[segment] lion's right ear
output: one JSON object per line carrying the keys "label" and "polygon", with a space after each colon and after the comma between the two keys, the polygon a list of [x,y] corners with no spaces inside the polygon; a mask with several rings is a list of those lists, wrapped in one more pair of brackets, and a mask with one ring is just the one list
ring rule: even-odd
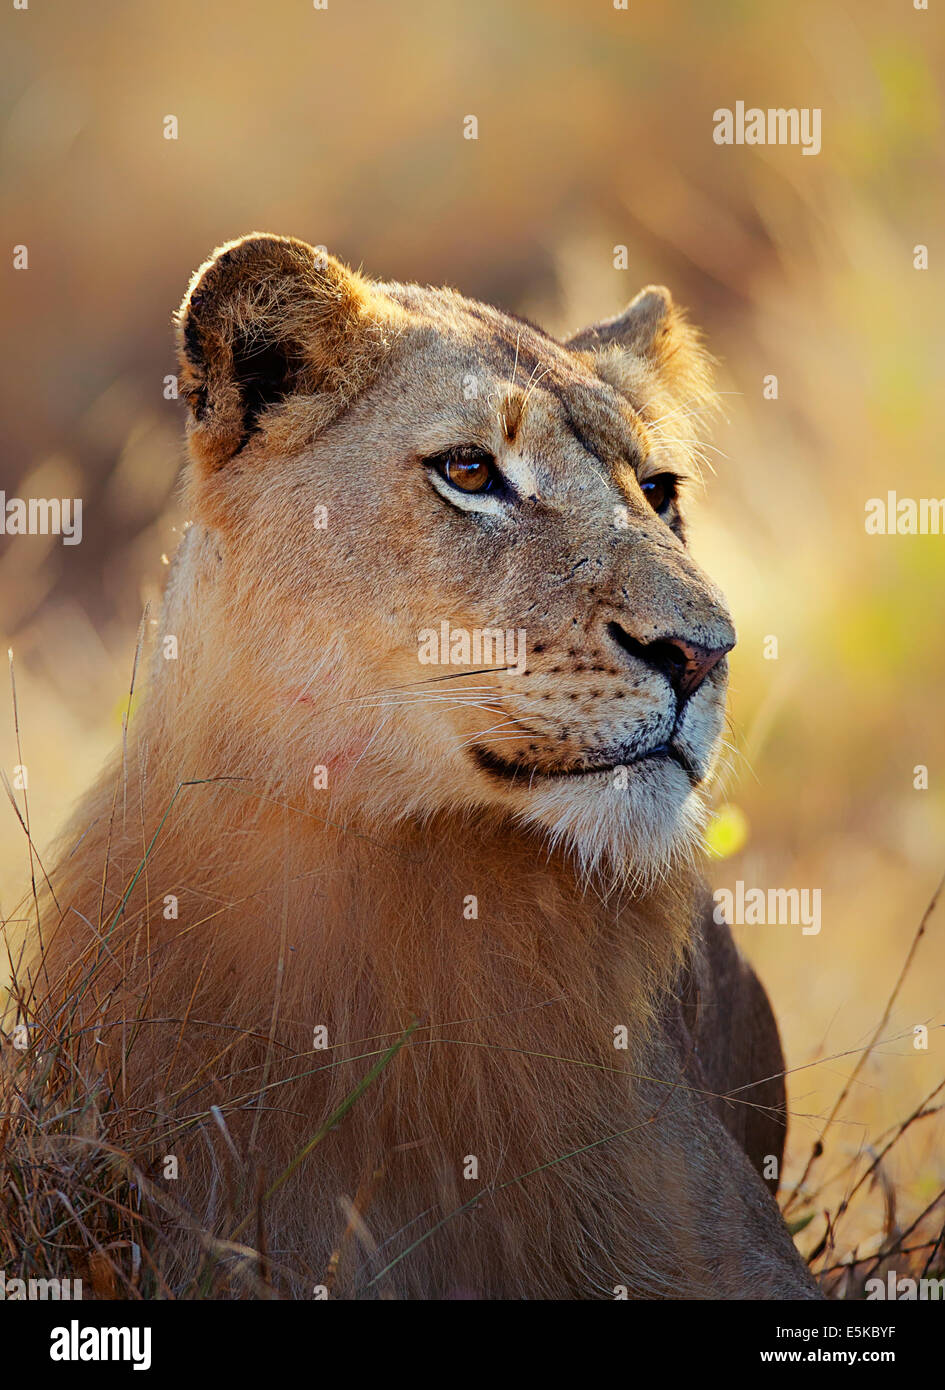
{"label": "lion's right ear", "polygon": [[[255,233],[218,248],[196,272],[177,316],[181,394],[190,406],[189,443],[196,462],[208,471],[220,468],[279,413],[290,432],[318,433],[372,377],[384,355],[393,305],[362,278],[322,251],[295,239]],[[286,421],[295,400],[299,405],[295,420]]]}
{"label": "lion's right ear", "polygon": [[607,382],[630,400],[635,409],[669,417],[672,410],[673,433],[680,437],[692,436],[699,431],[701,418],[717,410],[718,399],[712,385],[712,360],[701,344],[701,335],[688,323],[665,287],[652,285],[642,289],[621,314],[592,325],[567,340],[565,346],[586,356],[589,365]]}

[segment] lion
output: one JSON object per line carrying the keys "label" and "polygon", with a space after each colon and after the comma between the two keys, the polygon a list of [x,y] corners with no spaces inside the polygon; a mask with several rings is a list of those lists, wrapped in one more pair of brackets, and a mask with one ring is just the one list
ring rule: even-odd
{"label": "lion", "polygon": [[773,1200],[785,1139],[784,1061],[767,994],[714,917],[699,865],[707,795],[721,746],[732,623],[723,596],[689,554],[683,496],[698,459],[700,423],[715,403],[708,354],[665,288],[648,286],[618,315],[559,342],[531,323],[448,290],[374,281],[299,240],[256,232],[219,248],[195,274],[177,317],[181,393],[188,407],[187,526],[153,627],[149,685],[118,759],[82,801],[63,837],[46,916],[44,1026],[53,1033],[65,1015],[94,1033],[96,1065],[140,1134],[139,1171],[151,1194],[166,1193],[178,1254],[165,1279],[186,1291],[208,1247],[227,1267],[235,1297],[264,1263],[269,1288],[293,1297],[454,1299],[809,1298],[819,1295]]}

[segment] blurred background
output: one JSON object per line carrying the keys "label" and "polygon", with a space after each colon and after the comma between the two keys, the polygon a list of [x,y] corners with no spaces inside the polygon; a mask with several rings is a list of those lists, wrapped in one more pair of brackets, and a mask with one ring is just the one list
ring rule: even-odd
{"label": "blurred background", "polygon": [[[732,759],[710,835],[712,884],[822,889],[822,931],[744,926],[735,933],[773,994],[792,1071],[789,1188],[882,1011],[945,862],[944,537],[866,535],[867,498],[945,496],[941,442],[943,201],[941,144],[943,19],[904,0],[797,0],[789,6],[733,0],[635,0],[623,11],[607,0],[331,1],[320,11],[308,0],[99,0],[93,7],[55,1],[3,16],[1,157],[4,251],[1,487],[10,496],[82,496],[84,540],[73,548],[52,537],[0,538],[0,640],[13,647],[33,835],[44,845],[118,738],[142,604],[156,600],[181,521],[174,486],[183,457],[183,407],[163,394],[175,366],[170,321],[193,269],[217,243],[253,229],[297,234],[379,277],[449,284],[565,333],[618,310],[646,282],[665,282],[709,335],[728,417],[713,433],[712,472],[694,499],[693,549],[730,597],[741,639],[732,659]],[[811,1179],[816,1211],[835,1207],[849,1181],[843,1165],[907,1116],[945,1073],[945,903],[932,918],[878,1046],[851,1089]],[[912,1125],[881,1167],[889,1180],[867,1197],[878,1210],[892,1191],[900,1231],[945,1184],[945,1134],[939,1114]],[[822,108],[822,151],[713,144],[713,111],[745,105]],[[6,800],[0,814],[0,909],[12,913],[29,878],[25,839]],[[861,1210],[837,1249],[875,1249],[879,1219]],[[0,762],[10,776],[17,757],[9,695],[1,697]],[[798,1240],[807,1249],[825,1234],[822,1213]],[[930,1026],[928,1051],[912,1047],[914,1025]],[[13,246],[28,246],[29,270],[12,269]],[[915,245],[930,247],[930,269],[913,268]],[[465,116],[478,117],[478,141],[463,139]],[[763,398],[766,375],[778,377],[778,400]],[[914,788],[915,766],[928,767],[928,790]],[[177,117],[178,139],[165,139],[165,116]],[[628,269],[614,269],[616,246],[626,246]]]}

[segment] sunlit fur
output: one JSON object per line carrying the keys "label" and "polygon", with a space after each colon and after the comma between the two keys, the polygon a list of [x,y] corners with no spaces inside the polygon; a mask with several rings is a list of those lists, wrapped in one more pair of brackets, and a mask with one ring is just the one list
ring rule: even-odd
{"label": "sunlit fur", "polygon": [[[688,555],[678,513],[657,517],[638,486],[643,470],[690,472],[699,414],[712,404],[703,352],[664,291],[647,291],[623,317],[566,343],[451,292],[372,283],[297,242],[260,237],[226,247],[198,273],[181,311],[181,386],[192,411],[186,496],[193,519],[172,570],[163,614],[149,630],[151,678],[121,756],[84,799],[60,842],[47,1018],[78,997],[78,1015],[101,1039],[100,1059],[139,1129],[156,1190],[165,1153],[183,1160],[171,1198],[198,1226],[228,1237],[253,1208],[259,1168],[271,1184],[412,1019],[411,1039],[239,1237],[248,1246],[264,1229],[276,1283],[303,1296],[327,1279],[333,1292],[435,1297],[612,1297],[616,1284],[642,1295],[758,1296],[803,1287],[775,1207],[744,1155],[681,1076],[680,1043],[664,1019],[672,984],[691,937],[699,892],[693,853],[724,716],[724,661],[691,699],[675,734],[694,771],[653,759],[629,766],[623,792],[607,773],[568,779],[544,775],[628,759],[671,735],[677,708],[666,677],[612,644],[606,623],[619,622],[644,643],[672,633],[714,647],[733,639],[722,598]],[[536,477],[536,492],[499,516],[472,516],[435,492],[422,460],[465,442],[490,449],[499,467]],[[522,675],[418,665],[417,633],[446,619],[455,627],[526,628],[530,658]],[[475,742],[506,758],[527,758],[531,772],[504,784],[470,755]],[[177,1235],[181,1272],[194,1269],[187,1221]],[[218,1106],[241,1164],[234,1184],[231,1151],[208,1107]],[[329,1051],[312,1049],[316,1027],[326,1027]],[[468,1155],[478,1158],[479,1179],[463,1177]],[[312,524],[315,506],[327,506],[327,528]]]}

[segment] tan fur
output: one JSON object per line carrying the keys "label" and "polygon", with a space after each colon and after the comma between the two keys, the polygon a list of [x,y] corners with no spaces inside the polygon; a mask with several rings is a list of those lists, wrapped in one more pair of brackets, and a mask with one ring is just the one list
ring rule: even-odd
{"label": "tan fur", "polygon": [[[196,276],[180,313],[181,381],[192,410],[187,496],[195,519],[176,558],[155,643],[149,697],[132,721],[126,755],[85,799],[66,834],[54,884],[63,911],[48,961],[55,982],[47,1007],[75,995],[144,1134],[158,1112],[169,1135],[145,1155],[157,1183],[164,1152],[184,1159],[174,1196],[220,1236],[241,1229],[258,1191],[226,1184],[227,1152],[208,1107],[220,1106],[241,1162],[273,1182],[412,1020],[408,1041],[264,1207],[269,1252],[280,1285],[303,1296],[327,1280],[334,1294],[434,1297],[610,1297],[623,1285],[634,1296],[810,1296],[814,1289],[744,1149],[752,1102],[760,1106],[753,1162],[781,1143],[778,1082],[719,1106],[712,1093],[766,1080],[781,1056],[763,992],[726,942],[709,948],[695,847],[724,717],[724,660],[689,700],[673,735],[689,763],[631,759],[672,734],[676,708],[665,676],[614,644],[614,622],[642,646],[675,638],[722,649],[735,637],[721,596],[688,555],[678,511],[658,518],[638,485],[653,473],[692,471],[699,414],[713,405],[703,354],[664,290],[648,290],[620,318],[560,345],[533,327],[445,290],[371,283],[299,242],[257,235],[221,249]],[[417,633],[447,619],[452,627],[526,629],[529,659],[523,672],[421,666]],[[514,505],[447,493],[420,460],[467,443],[488,449],[521,493]],[[528,769],[511,779],[490,771],[473,746]],[[731,1028],[739,1061],[714,1064],[721,1030]],[[626,778],[549,774],[626,763]],[[317,505],[328,507],[327,530],[312,524]],[[327,1029],[328,1051],[312,1048],[317,1027]],[[180,1270],[194,1258],[181,1230]],[[629,1050],[614,1048],[615,1029],[627,1029]]]}

